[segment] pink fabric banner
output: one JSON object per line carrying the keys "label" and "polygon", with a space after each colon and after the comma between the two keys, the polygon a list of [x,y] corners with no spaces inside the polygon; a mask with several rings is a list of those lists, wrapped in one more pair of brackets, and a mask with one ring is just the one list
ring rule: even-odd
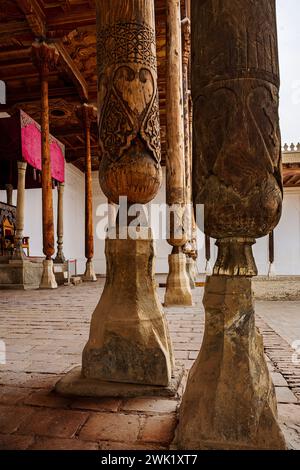
{"label": "pink fabric banner", "polygon": [[[21,137],[22,155],[24,160],[35,169],[40,170],[42,169],[41,153],[41,129],[39,124],[31,118],[22,110],[20,111],[21,125]],[[51,174],[53,179],[63,183],[65,179],[65,147],[57,139],[50,135]]]}

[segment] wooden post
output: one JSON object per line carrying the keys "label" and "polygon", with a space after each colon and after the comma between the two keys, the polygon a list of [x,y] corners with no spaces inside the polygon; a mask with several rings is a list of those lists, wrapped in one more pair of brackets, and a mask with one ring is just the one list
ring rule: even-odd
{"label": "wooden post", "polygon": [[86,269],[83,278],[84,281],[89,282],[94,282],[97,280],[93,265],[94,247],[94,238],[93,231],[94,233],[93,220],[93,204],[92,200],[93,196],[92,189],[92,172],[91,149],[91,145],[90,141],[91,137],[91,123],[96,120],[97,110],[93,105],[83,104],[77,111],[77,115],[83,126],[85,139],[85,243]]}
{"label": "wooden post", "polygon": [[17,200],[16,223],[15,243],[13,255],[13,260],[21,260],[25,258],[24,252],[22,247],[23,243],[24,220],[25,216],[25,183],[26,175],[27,163],[22,161],[18,161],[18,181]]}
{"label": "wooden post", "polygon": [[[99,176],[101,187],[109,201],[118,204],[121,197],[126,197],[130,206],[147,204],[154,198],[161,184],[162,174],[160,163],[161,154],[157,76],[154,0],[96,0],[97,26],[99,140],[101,157]],[[82,369],[69,374],[56,388],[66,395],[71,389],[80,395],[91,393],[95,396],[129,396],[146,395],[149,384],[160,390],[169,385],[173,366],[172,348],[163,311],[155,291],[153,259],[154,251],[151,229],[145,226],[144,237],[140,238],[137,232],[132,236],[131,227],[123,225],[113,238],[109,232],[105,242],[105,251],[107,263],[107,278],[101,299],[92,316],[89,340],[84,349],[82,359]]]}
{"label": "wooden post", "polygon": [[13,185],[10,184],[6,184],[5,187],[7,195],[7,203],[8,205],[12,205],[13,199]]}
{"label": "wooden post", "polygon": [[53,270],[53,264],[52,257],[55,251],[54,240],[53,200],[52,187],[51,164],[49,135],[49,112],[48,81],[50,71],[56,67],[59,55],[55,47],[43,41],[36,41],[32,47],[33,61],[39,71],[41,87],[41,122],[42,144],[42,199],[43,221],[43,251],[45,256],[44,267],[41,284],[41,288],[52,289],[57,287]]}
{"label": "wooden post", "polygon": [[211,275],[212,274],[211,263],[210,265],[211,255],[211,240],[209,236],[207,235],[205,235],[205,253],[206,261],[205,272],[207,275]]}
{"label": "wooden post", "polygon": [[63,251],[63,242],[64,226],[63,222],[64,216],[64,208],[63,203],[64,191],[65,187],[64,183],[58,183],[57,190],[58,199],[57,200],[57,253],[56,257],[54,261],[55,263],[60,264],[64,263],[66,261],[65,258]]}
{"label": "wooden post", "polygon": [[192,305],[192,298],[190,285],[186,269],[186,257],[183,252],[183,248],[188,239],[185,226],[186,216],[186,168],[185,149],[188,153],[188,137],[184,138],[183,93],[181,17],[180,0],[167,0],[167,74],[166,78],[167,86],[166,111],[167,119],[167,143],[166,166],[166,200],[170,209],[169,216],[169,234],[168,243],[173,247],[173,251],[169,258],[169,271],[165,296],[165,305]]}
{"label": "wooden post", "polygon": [[177,434],[177,444],[180,449],[211,450],[282,450],[286,448],[285,440],[277,420],[277,408],[275,390],[265,358],[263,340],[255,325],[255,316],[251,277],[258,273],[251,248],[256,239],[268,235],[280,220],[282,203],[281,148],[278,108],[279,73],[278,66],[275,0],[239,1],[192,0],[191,28],[192,40],[193,148],[193,192],[195,204],[204,204],[204,227],[206,236],[217,239],[218,256],[213,275],[207,277],[203,302],[205,310],[205,333],[200,352],[190,373],[181,406]]}

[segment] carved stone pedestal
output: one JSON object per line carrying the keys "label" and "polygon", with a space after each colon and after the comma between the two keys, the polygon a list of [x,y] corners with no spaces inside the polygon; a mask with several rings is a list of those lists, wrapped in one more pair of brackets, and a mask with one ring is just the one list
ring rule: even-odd
{"label": "carved stone pedestal", "polygon": [[91,260],[87,260],[86,265],[86,269],[82,279],[85,282],[96,282],[97,280],[97,279],[94,268],[93,261]]}
{"label": "carved stone pedestal", "polygon": [[169,272],[167,280],[167,284],[164,303],[165,306],[174,306],[178,305],[185,306],[192,306],[192,294],[191,294],[189,277],[188,277],[186,269],[186,255],[183,253],[169,255]]}
{"label": "carved stone pedestal", "polygon": [[172,390],[176,388],[171,380],[173,368],[173,355],[167,326],[164,314],[155,289],[153,265],[154,248],[152,239],[143,240],[121,239],[106,239],[107,276],[106,282],[102,296],[92,318],[89,340],[83,352],[82,365],[82,371],[75,370],[70,373],[58,384],[57,389],[60,393],[93,396],[136,396],[151,393],[155,390],[162,394],[161,388],[167,388],[170,395]]}
{"label": "carved stone pedestal", "polygon": [[57,284],[54,273],[53,266],[53,260],[47,260],[46,258],[43,262],[43,272],[40,287],[40,289],[55,289],[58,287]]}
{"label": "carved stone pedestal", "polygon": [[190,373],[180,412],[180,419],[177,435],[177,445],[183,449],[286,449],[285,441],[277,421],[277,408],[274,387],[265,361],[262,337],[256,328],[251,284],[251,280],[247,278],[224,277],[212,276],[207,279],[204,300],[206,315],[205,335],[200,353]]}

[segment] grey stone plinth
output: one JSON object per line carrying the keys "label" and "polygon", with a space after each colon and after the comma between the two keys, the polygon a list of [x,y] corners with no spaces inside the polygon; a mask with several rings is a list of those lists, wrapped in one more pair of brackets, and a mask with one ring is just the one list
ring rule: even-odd
{"label": "grey stone plinth", "polygon": [[42,275],[43,267],[42,261],[38,261],[32,262],[28,260],[24,259],[22,260],[10,260],[5,263],[0,263],[0,289],[20,289],[25,290],[38,289],[39,287]]}
{"label": "grey stone plinth", "polygon": [[56,392],[62,395],[67,396],[94,397],[98,398],[105,397],[115,397],[132,398],[146,396],[173,397],[176,395],[184,375],[184,371],[182,367],[176,367],[170,381],[169,385],[165,387],[161,386],[157,386],[120,383],[121,382],[107,382],[94,379],[86,378],[82,375],[81,367],[76,367],[64,376],[56,385]]}

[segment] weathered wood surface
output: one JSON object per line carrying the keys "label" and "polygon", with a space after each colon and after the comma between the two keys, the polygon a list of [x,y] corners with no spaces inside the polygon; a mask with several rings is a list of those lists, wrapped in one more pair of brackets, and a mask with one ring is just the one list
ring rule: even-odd
{"label": "weathered wood surface", "polygon": [[118,204],[120,196],[127,196],[129,203],[147,203],[155,197],[160,186],[162,176],[160,164],[161,154],[157,76],[154,0],[134,0],[127,2],[120,0],[114,0],[114,8],[109,8],[110,0],[98,0],[96,4],[97,8],[98,48],[97,46],[99,84],[98,89],[99,127],[100,154],[102,158],[100,168],[100,184],[107,198]]}
{"label": "weathered wood surface", "polygon": [[53,201],[52,189],[51,166],[50,152],[49,113],[49,86],[48,81],[50,71],[54,69],[58,60],[58,53],[55,47],[49,45],[44,42],[36,42],[32,46],[33,61],[39,71],[41,88],[41,129],[42,151],[42,201],[43,223],[43,253],[49,261],[55,252],[54,239]]}
{"label": "weathered wood surface", "polygon": [[[192,5],[192,82],[194,109],[193,189],[195,203],[205,203],[205,231],[207,235],[220,240],[220,250],[222,254],[216,274],[251,274],[255,272],[254,265],[247,273],[247,265],[252,263],[244,258],[242,270],[237,267],[242,250],[243,241],[249,246],[254,243],[255,238],[263,237],[273,230],[280,220],[282,203],[281,146],[278,112],[278,99],[279,79],[275,0],[251,1],[246,0],[215,2],[211,0],[193,0]],[[225,268],[229,257],[236,259],[232,266]],[[233,246],[238,237],[237,252]],[[226,245],[225,239],[230,239]]]}

